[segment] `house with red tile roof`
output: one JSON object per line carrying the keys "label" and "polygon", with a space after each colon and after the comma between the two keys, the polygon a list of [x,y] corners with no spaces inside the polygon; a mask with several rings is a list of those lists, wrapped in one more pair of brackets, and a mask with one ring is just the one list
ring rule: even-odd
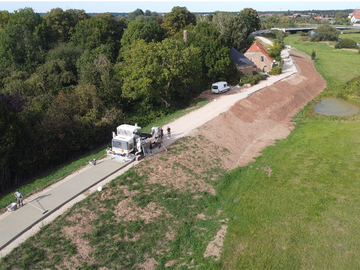
{"label": "house with red tile roof", "polygon": [[360,23],[360,10],[355,10],[351,13],[350,13],[348,17],[350,18],[352,24],[355,24]]}
{"label": "house with red tile roof", "polygon": [[247,51],[246,51],[244,55],[253,62],[256,66],[259,72],[264,71],[264,72],[268,72],[272,69],[274,61],[270,55],[269,55],[267,50],[264,45],[263,45],[259,42],[256,39]]}

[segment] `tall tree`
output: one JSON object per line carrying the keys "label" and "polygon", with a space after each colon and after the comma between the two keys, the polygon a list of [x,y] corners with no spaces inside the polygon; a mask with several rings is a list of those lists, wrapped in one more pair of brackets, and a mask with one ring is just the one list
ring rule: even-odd
{"label": "tall tree", "polygon": [[143,16],[144,14],[143,10],[138,8],[138,9],[135,10],[135,11],[128,13],[127,18],[129,21],[133,21],[137,19],[139,16]]}
{"label": "tall tree", "polygon": [[7,11],[0,11],[0,32],[3,29],[8,22],[10,17],[10,13]]}
{"label": "tall tree", "polygon": [[121,100],[121,88],[118,83],[114,78],[114,74],[113,65],[109,59],[103,54],[99,54],[92,62],[87,62],[81,67],[80,78],[81,78],[80,83],[82,85],[86,84],[95,86],[101,99],[107,107],[116,107],[120,104]]}
{"label": "tall tree", "polygon": [[230,60],[229,53],[229,49],[226,44],[225,40],[218,30],[208,22],[199,22],[196,26],[192,31],[189,31],[188,37],[188,43],[200,48],[201,56],[200,61],[201,61],[203,70],[200,77],[202,78],[204,84],[207,85],[211,82],[221,80],[228,80],[227,76],[234,74],[234,67]]}
{"label": "tall tree", "polygon": [[232,19],[227,28],[225,27],[224,36],[227,40],[229,47],[234,47],[238,50],[242,52],[246,51],[248,47],[252,44],[253,38],[249,35],[256,30],[259,30],[261,26],[261,22],[257,13],[254,9],[246,8],[236,15]]}
{"label": "tall tree", "polygon": [[64,87],[77,84],[78,80],[77,60],[79,59],[83,51],[71,43],[59,43],[58,46],[48,52],[46,59],[46,62],[37,69],[37,74],[42,76],[45,87],[57,92],[59,90]]}
{"label": "tall tree", "polygon": [[83,50],[87,50],[92,51],[99,49],[100,50],[98,54],[101,53],[106,54],[111,61],[115,61],[120,47],[120,40],[123,33],[123,29],[124,25],[122,25],[123,21],[117,21],[113,15],[109,14],[99,14],[89,19],[90,20],[81,21],[76,25],[75,29],[75,33],[72,37],[72,41]]}
{"label": "tall tree", "polygon": [[226,36],[226,33],[229,32],[230,27],[233,20],[234,16],[232,13],[228,12],[220,12],[218,11],[214,13],[211,19],[211,24],[222,34],[220,35]]}
{"label": "tall tree", "polygon": [[52,42],[50,29],[40,15],[36,13],[30,8],[22,9],[11,14],[9,21],[0,33],[0,65],[4,67],[13,67],[19,69],[24,69],[31,70],[44,60],[44,52],[50,48]]}
{"label": "tall tree", "polygon": [[117,76],[122,83],[122,89],[124,98],[141,102],[146,106],[156,107],[162,103],[165,107],[169,107],[173,103],[182,99],[187,100],[193,96],[192,87],[198,82],[197,77],[201,70],[199,59],[199,49],[192,46],[186,47],[184,42],[173,39],[166,39],[160,43],[150,43],[146,44],[142,39],[137,42],[124,54],[124,61],[116,65]]}
{"label": "tall tree", "polygon": [[139,39],[143,39],[147,43],[152,41],[157,42],[162,41],[165,37],[165,32],[156,21],[152,21],[146,22],[140,20],[136,20],[129,23],[128,26],[123,35],[121,41],[122,49],[127,49],[123,47],[127,47],[130,46],[132,42]]}
{"label": "tall tree", "polygon": [[162,26],[167,32],[168,35],[172,36],[178,33],[186,27],[190,25],[196,26],[196,15],[188,11],[186,7],[182,7],[176,6],[172,8],[171,12],[165,14],[164,16],[164,20]]}
{"label": "tall tree", "polygon": [[60,42],[66,42],[70,41],[71,36],[74,32],[75,27],[78,22],[90,18],[90,16],[86,14],[84,10],[79,10],[71,9],[64,11],[60,8],[54,8],[56,9],[51,9],[51,11],[45,14],[43,17],[54,32],[56,40]]}

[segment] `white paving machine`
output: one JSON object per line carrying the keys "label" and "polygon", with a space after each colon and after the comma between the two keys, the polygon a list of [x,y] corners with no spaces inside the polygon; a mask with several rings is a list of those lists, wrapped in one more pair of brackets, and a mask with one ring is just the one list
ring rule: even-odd
{"label": "white paving machine", "polygon": [[113,136],[111,144],[111,148],[107,149],[107,153],[111,159],[115,159],[124,162],[128,162],[133,160],[140,155],[147,156],[150,145],[156,142],[158,135],[158,127],[153,127],[150,133],[144,133],[140,132],[141,127],[137,126],[137,124],[133,125],[123,124],[117,127],[116,132],[117,133],[113,132]]}

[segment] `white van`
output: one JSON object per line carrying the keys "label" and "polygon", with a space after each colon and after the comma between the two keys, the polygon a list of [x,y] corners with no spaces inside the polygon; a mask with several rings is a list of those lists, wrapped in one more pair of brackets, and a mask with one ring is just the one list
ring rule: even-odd
{"label": "white van", "polygon": [[212,85],[212,93],[220,93],[224,92],[229,91],[230,88],[227,83],[228,82],[222,81],[214,83]]}

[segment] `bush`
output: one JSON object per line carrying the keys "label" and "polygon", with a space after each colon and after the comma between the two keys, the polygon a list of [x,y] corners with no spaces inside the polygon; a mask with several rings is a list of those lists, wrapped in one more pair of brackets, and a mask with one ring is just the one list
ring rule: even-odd
{"label": "bush", "polygon": [[341,40],[335,45],[336,50],[337,49],[347,48],[350,49],[358,49],[358,47],[357,42],[353,40],[348,38],[345,38]]}
{"label": "bush", "polygon": [[277,75],[281,74],[282,70],[282,67],[280,66],[276,66],[274,67],[273,67],[269,73],[269,75]]}
{"label": "bush", "polygon": [[239,85],[241,86],[245,84],[256,85],[259,81],[267,79],[266,78],[266,76],[262,74],[256,73],[252,75],[243,75],[241,78]]}
{"label": "bush", "polygon": [[316,51],[314,50],[312,50],[311,57],[312,60],[315,60],[316,58]]}
{"label": "bush", "polygon": [[321,25],[316,29],[314,30],[314,34],[311,35],[310,40],[314,42],[325,41],[337,41],[340,33],[340,31],[333,27],[329,25]]}

